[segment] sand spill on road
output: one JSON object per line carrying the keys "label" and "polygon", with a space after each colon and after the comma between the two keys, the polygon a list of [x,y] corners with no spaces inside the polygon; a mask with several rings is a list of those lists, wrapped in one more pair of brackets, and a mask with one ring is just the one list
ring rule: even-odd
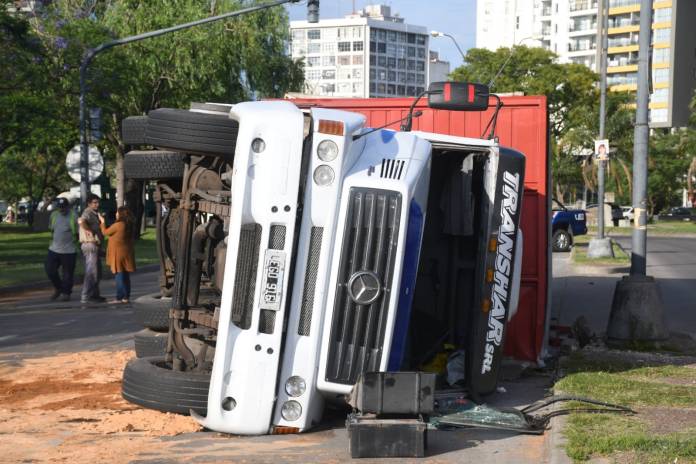
{"label": "sand spill on road", "polygon": [[143,453],[150,454],[162,449],[164,444],[159,437],[198,431],[201,427],[189,417],[143,409],[127,402],[121,398],[121,379],[123,368],[134,352],[128,351],[99,351],[61,354],[47,357],[26,359],[16,356],[4,354],[0,360],[0,462],[18,462],[24,460],[43,462],[128,462]]}

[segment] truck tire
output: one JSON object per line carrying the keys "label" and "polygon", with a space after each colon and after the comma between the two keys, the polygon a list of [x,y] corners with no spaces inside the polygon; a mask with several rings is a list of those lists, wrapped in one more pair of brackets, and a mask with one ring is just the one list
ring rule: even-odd
{"label": "truck tire", "polygon": [[172,300],[171,298],[163,297],[158,293],[143,295],[133,301],[133,307],[136,321],[141,325],[146,328],[157,330],[167,330],[169,327],[169,312]]}
{"label": "truck tire", "polygon": [[158,356],[163,356],[166,350],[168,332],[160,332],[149,329],[144,329],[135,334],[134,337],[135,352],[137,357],[140,358]]}
{"label": "truck tire", "polygon": [[563,229],[557,229],[553,234],[552,241],[553,247],[553,251],[562,252],[567,252],[570,250],[572,243],[572,239],[571,235],[567,230]]}
{"label": "truck tire", "polygon": [[206,415],[210,376],[210,372],[173,371],[170,364],[166,363],[163,356],[130,359],[123,372],[122,393],[123,398],[132,403],[151,409],[188,415],[191,409],[201,415]]}
{"label": "truck tire", "polygon": [[126,179],[146,180],[182,179],[185,166],[184,158],[187,156],[179,152],[158,150],[135,150],[127,153],[124,157],[124,170]]}
{"label": "truck tire", "polygon": [[145,139],[148,144],[159,147],[195,154],[221,157],[231,162],[233,158],[237,139],[239,126],[238,122],[223,114],[210,114],[178,109],[162,108],[149,112]]}
{"label": "truck tire", "polygon": [[148,117],[146,116],[132,116],[123,119],[121,126],[121,134],[122,140],[125,145],[145,145],[145,135]]}

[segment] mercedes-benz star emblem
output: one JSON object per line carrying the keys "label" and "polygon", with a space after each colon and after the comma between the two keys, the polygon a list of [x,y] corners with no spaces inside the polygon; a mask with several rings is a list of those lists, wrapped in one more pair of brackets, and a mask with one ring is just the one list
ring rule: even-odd
{"label": "mercedes-benz star emblem", "polygon": [[381,287],[379,278],[373,271],[358,271],[351,276],[348,282],[348,292],[350,297],[356,304],[363,305],[368,305],[373,303],[377,300],[381,293]]}

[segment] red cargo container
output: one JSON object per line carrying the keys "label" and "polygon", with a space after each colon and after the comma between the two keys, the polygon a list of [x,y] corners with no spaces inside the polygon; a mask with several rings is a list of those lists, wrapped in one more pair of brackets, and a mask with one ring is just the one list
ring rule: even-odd
{"label": "red cargo container", "polygon": [[[542,353],[545,332],[550,274],[549,227],[550,214],[549,191],[550,168],[548,150],[548,129],[546,96],[508,96],[502,98],[504,105],[499,114],[496,132],[501,144],[518,150],[526,155],[525,189],[521,219],[524,242],[520,299],[517,313],[508,326],[505,347],[505,353],[518,359],[536,362]],[[356,112],[366,115],[368,126],[378,127],[406,116],[413,99],[405,98],[343,99],[301,98],[292,101],[300,107],[318,106]],[[413,129],[459,136],[480,137],[493,113],[492,108],[484,112],[458,112],[430,109],[427,105],[427,100],[423,98],[415,108],[424,113],[414,120]],[[395,123],[389,127],[398,130],[400,123]]]}

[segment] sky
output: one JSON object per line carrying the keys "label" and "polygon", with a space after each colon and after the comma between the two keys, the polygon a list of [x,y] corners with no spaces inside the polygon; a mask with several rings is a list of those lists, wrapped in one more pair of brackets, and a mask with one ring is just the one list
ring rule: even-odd
{"label": "sky", "polygon": [[[356,9],[362,9],[364,5],[380,3],[390,5],[393,13],[398,13],[410,24],[424,26],[429,30],[435,30],[452,35],[465,53],[467,49],[475,46],[475,40],[476,0],[355,0]],[[430,39],[430,50],[438,51],[442,58],[449,61],[451,71],[463,63],[461,55],[450,38],[446,37],[439,37]],[[320,19],[341,18],[352,11],[353,0],[320,0]],[[306,20],[306,2],[297,3],[287,6],[291,20]]]}

